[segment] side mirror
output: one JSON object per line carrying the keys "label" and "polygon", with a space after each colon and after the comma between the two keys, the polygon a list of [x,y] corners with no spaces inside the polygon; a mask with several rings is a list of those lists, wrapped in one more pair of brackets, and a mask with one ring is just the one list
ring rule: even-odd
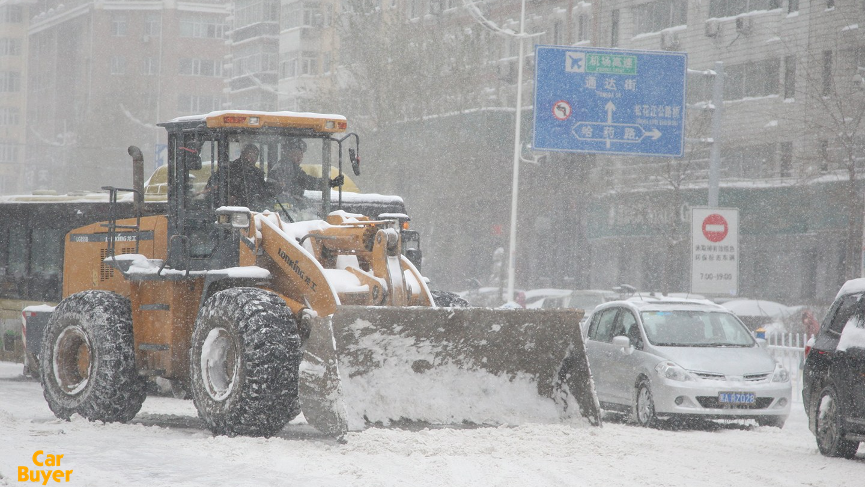
{"label": "side mirror", "polygon": [[630,355],[634,351],[627,336],[617,336],[613,338],[612,342],[614,346],[621,349],[625,355]]}
{"label": "side mirror", "polygon": [[761,348],[767,349],[768,342],[767,341],[765,338],[758,337],[757,339],[756,337],[756,341]]}
{"label": "side mirror", "polygon": [[348,151],[349,157],[352,167],[353,171],[356,176],[360,176],[360,160],[356,153],[355,149],[349,148]]}

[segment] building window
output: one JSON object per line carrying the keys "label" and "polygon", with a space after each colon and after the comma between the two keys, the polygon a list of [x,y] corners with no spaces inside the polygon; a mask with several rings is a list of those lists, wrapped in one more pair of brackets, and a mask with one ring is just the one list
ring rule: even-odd
{"label": "building window", "polygon": [[147,16],[145,23],[144,35],[151,37],[161,37],[161,17],[157,14],[152,14]]}
{"label": "building window", "polygon": [[112,56],[110,60],[110,74],[115,75],[121,75],[125,74],[126,64],[126,58],[122,56]]}
{"label": "building window", "polygon": [[553,27],[553,45],[559,45],[563,44],[562,33],[562,21],[555,21]]}
{"label": "building window", "polygon": [[619,38],[619,25],[620,13],[619,9],[614,9],[611,14],[611,47],[617,47]]}
{"label": "building window", "polygon": [[322,68],[322,73],[330,73],[331,71],[331,54],[327,52],[323,53]]}
{"label": "building window", "polygon": [[19,109],[15,107],[4,107],[0,109],[0,125],[18,125],[20,120],[19,115]]}
{"label": "building window", "polygon": [[0,8],[0,23],[23,23],[23,7],[20,5],[6,5],[1,7]]}
{"label": "building window", "polygon": [[0,56],[17,56],[21,54],[21,47],[22,43],[21,39],[9,38],[0,38]]}
{"label": "building window", "polygon": [[282,18],[281,25],[283,29],[289,29],[302,26],[321,27],[325,25],[324,17],[322,7],[318,2],[295,2],[284,6],[281,13]]}
{"label": "building window", "polygon": [[0,93],[16,93],[20,91],[20,73],[13,71],[0,71]]}
{"label": "building window", "polygon": [[726,67],[725,71],[726,77],[724,87],[724,100],[737,100],[749,97],[760,97],[779,94],[779,79],[780,59],[768,59],[767,60],[752,62]]}
{"label": "building window", "polygon": [[194,95],[180,94],[178,97],[178,112],[182,114],[195,114],[211,112],[222,108],[222,100],[220,96],[216,95]]}
{"label": "building window", "polygon": [[0,140],[0,163],[10,163],[17,162],[18,148],[18,143],[14,141],[8,140]]}
{"label": "building window", "polygon": [[828,140],[824,139],[819,141],[819,149],[820,167],[820,171],[824,172],[828,171],[829,167],[829,157],[830,159],[829,150],[829,144]]}
{"label": "building window", "polygon": [[687,24],[687,4],[686,0],[657,0],[655,1],[643,4],[634,7],[633,12],[636,34],[651,32],[657,32],[670,27]]}
{"label": "building window", "polygon": [[225,32],[227,29],[227,25],[217,17],[199,16],[189,16],[182,18],[179,22],[179,29],[180,37],[197,38],[214,38],[221,39],[225,37]]}
{"label": "building window", "polygon": [[757,11],[763,11],[781,8],[781,0],[710,0],[709,13],[709,18],[726,17],[732,17],[743,13]]}
{"label": "building window", "polygon": [[314,51],[304,51],[302,54],[300,70],[300,75],[314,75],[318,74],[318,53]]}
{"label": "building window", "polygon": [[831,94],[832,84],[832,78],[833,58],[832,51],[826,50],[828,51],[823,51],[823,60],[822,83],[821,93],[825,96]]}
{"label": "building window", "polygon": [[154,57],[147,57],[143,59],[142,72],[143,75],[159,75],[159,59]]}
{"label": "building window", "polygon": [[194,59],[184,58],[179,60],[179,75],[195,76],[218,77],[222,77],[222,63],[216,60],[202,59]]}
{"label": "building window", "polygon": [[293,78],[297,76],[298,57],[298,53],[296,52],[288,52],[280,54],[279,73],[280,80],[281,79]]}
{"label": "building window", "polygon": [[126,36],[127,34],[127,19],[123,16],[114,16],[111,21],[111,35],[119,37]]}
{"label": "building window", "polygon": [[780,145],[780,177],[789,177],[792,175],[793,157],[793,142],[782,142]]}
{"label": "building window", "polygon": [[791,13],[797,12],[799,9],[799,0],[789,0],[788,5],[788,12]]}
{"label": "building window", "polygon": [[784,99],[791,99],[795,98],[795,89],[796,67],[796,58],[793,54],[785,57],[784,93]]}
{"label": "building window", "polygon": [[577,41],[582,41],[589,40],[589,31],[590,33],[589,24],[589,20],[588,15],[579,15],[577,25]]}
{"label": "building window", "polygon": [[278,0],[241,0],[236,2],[234,13],[234,28],[237,29],[251,25],[266,22],[279,22],[280,4]]}

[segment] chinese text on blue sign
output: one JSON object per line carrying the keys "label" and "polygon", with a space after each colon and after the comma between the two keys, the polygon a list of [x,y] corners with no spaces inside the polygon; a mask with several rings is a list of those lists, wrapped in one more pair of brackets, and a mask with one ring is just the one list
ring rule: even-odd
{"label": "chinese text on blue sign", "polygon": [[536,49],[536,83],[533,149],[540,150],[662,156],[682,156],[687,58],[685,53],[639,51],[538,45]]}

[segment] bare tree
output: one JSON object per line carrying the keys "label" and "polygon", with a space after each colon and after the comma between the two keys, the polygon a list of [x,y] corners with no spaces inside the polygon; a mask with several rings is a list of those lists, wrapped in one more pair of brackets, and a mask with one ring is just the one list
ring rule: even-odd
{"label": "bare tree", "polygon": [[805,99],[804,128],[817,144],[800,159],[800,176],[807,181],[819,178],[836,178],[842,182],[841,190],[831,195],[834,205],[847,215],[847,224],[843,238],[844,246],[842,268],[845,280],[863,276],[864,199],[863,190],[864,159],[864,37],[856,24],[863,19],[863,3],[857,2],[850,10],[835,12],[843,21],[837,24],[852,25],[840,28],[825,28],[811,36],[809,48],[797,55],[796,69],[799,73],[795,94]]}

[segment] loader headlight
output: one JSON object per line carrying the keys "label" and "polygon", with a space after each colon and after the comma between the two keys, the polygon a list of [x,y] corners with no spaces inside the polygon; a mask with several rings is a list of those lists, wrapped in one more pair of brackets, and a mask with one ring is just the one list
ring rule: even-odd
{"label": "loader headlight", "polygon": [[249,227],[251,217],[250,210],[245,207],[222,207],[216,210],[218,225],[240,229],[245,229]]}

